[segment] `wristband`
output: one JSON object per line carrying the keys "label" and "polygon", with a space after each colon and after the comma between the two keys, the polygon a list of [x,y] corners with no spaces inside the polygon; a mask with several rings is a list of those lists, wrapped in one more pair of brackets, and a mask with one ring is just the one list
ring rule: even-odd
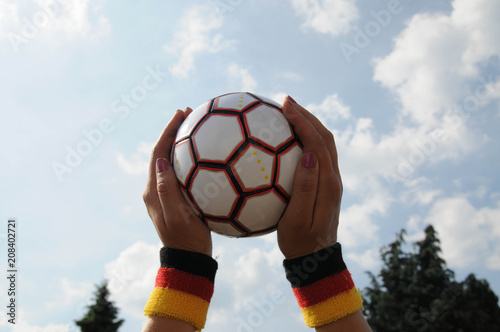
{"label": "wristband", "polygon": [[355,286],[350,274],[342,258],[341,247],[339,242],[332,246],[308,255],[292,259],[285,259],[283,264],[285,268],[287,278],[291,283],[293,291],[303,315],[306,324],[310,327],[318,327],[332,322],[354,313],[362,307],[362,301],[361,294]]}
{"label": "wristband", "polygon": [[157,274],[155,286],[145,306],[144,310],[145,316],[161,316],[181,320],[193,325],[197,330],[201,330],[205,324],[209,305],[214,289],[214,280],[218,264],[212,257],[203,254],[183,250],[164,247],[160,251],[160,258],[161,266]]}

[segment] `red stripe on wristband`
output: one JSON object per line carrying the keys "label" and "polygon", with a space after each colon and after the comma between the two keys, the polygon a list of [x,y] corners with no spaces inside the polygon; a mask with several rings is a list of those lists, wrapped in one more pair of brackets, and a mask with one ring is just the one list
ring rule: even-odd
{"label": "red stripe on wristband", "polygon": [[172,268],[160,268],[158,271],[155,284],[155,287],[159,287],[173,289],[197,296],[208,302],[210,302],[214,289],[214,284],[210,281],[207,278],[192,274]]}
{"label": "red stripe on wristband", "polygon": [[300,307],[303,308],[317,304],[354,288],[354,283],[348,270],[346,269],[337,274],[320,280],[310,285],[292,289]]}

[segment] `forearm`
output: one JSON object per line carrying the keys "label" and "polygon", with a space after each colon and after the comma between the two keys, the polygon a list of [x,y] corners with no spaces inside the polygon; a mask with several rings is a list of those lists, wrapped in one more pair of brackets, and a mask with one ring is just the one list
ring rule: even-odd
{"label": "forearm", "polygon": [[147,320],[143,328],[142,332],[195,332],[195,327],[185,322],[178,320],[164,317],[156,316],[150,316]]}
{"label": "forearm", "polygon": [[372,331],[363,315],[360,310],[354,313],[354,314],[350,315],[326,325],[316,328],[316,332],[370,332]]}

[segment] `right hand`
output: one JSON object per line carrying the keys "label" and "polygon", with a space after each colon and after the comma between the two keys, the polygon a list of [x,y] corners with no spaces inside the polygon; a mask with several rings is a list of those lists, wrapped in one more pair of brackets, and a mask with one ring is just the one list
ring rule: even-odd
{"label": "right hand", "polygon": [[192,111],[189,107],[186,111],[177,111],[160,136],[153,150],[149,168],[149,175],[143,197],[147,209],[163,245],[167,247],[201,253],[210,256],[212,255],[212,243],[210,230],[195,214],[182,195],[174,170],[169,161],[169,155],[178,129],[184,120]]}
{"label": "right hand", "polygon": [[278,225],[278,244],[284,256],[289,259],[307,255],[332,245],[336,243],[342,192],[342,184],[338,164],[336,148],[333,135],[318,119],[304,108],[296,103],[292,98],[287,97],[282,108],[285,116],[292,126],[302,142],[304,153],[296,169],[293,189],[290,201]]}

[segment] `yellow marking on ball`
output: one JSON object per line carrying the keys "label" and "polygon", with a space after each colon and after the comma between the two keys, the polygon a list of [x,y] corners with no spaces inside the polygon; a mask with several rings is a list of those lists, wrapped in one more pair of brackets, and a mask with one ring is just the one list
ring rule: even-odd
{"label": "yellow marking on ball", "polygon": [[257,161],[258,164],[261,164],[261,160],[259,158]]}
{"label": "yellow marking on ball", "polygon": [[264,172],[265,170],[264,166],[263,168],[262,166],[261,171]]}
{"label": "yellow marking on ball", "polygon": [[257,152],[255,151],[253,151],[253,155],[256,156],[257,154]]}
{"label": "yellow marking on ball", "polygon": [[267,174],[265,177],[265,179],[266,181],[269,177]]}

